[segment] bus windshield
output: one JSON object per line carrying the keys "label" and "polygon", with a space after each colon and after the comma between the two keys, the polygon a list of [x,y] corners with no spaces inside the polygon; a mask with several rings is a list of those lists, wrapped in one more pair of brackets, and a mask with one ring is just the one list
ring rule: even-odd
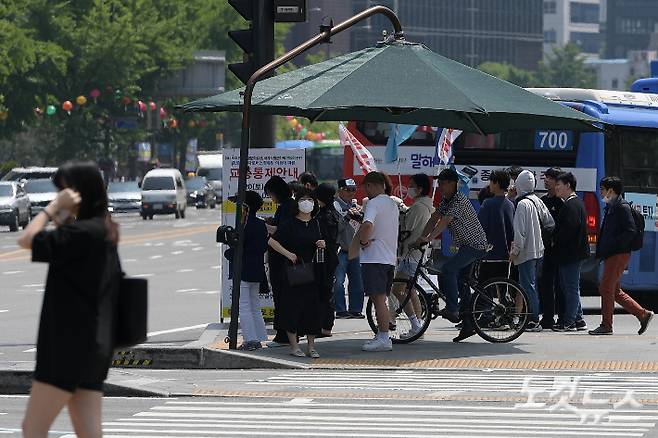
{"label": "bus windshield", "polygon": [[[621,127],[617,130],[616,141],[608,143],[609,153],[622,156],[619,162],[621,166],[620,173],[627,191],[631,190],[655,193],[658,189],[658,170],[655,165],[658,161],[658,130],[627,127]],[[618,151],[609,150],[619,148]]]}

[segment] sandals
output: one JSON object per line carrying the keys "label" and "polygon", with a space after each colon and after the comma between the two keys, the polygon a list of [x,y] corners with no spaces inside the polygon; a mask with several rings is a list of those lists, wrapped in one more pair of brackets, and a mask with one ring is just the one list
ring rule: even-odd
{"label": "sandals", "polygon": [[320,358],[320,357],[319,353],[315,350],[313,349],[308,351],[308,356],[311,358],[316,359]]}
{"label": "sandals", "polygon": [[299,348],[296,349],[291,351],[290,352],[289,354],[296,357],[306,357],[305,353]]}

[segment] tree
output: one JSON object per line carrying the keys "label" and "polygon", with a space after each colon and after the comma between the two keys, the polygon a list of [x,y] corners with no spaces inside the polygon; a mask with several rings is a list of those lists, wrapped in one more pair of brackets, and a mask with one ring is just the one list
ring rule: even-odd
{"label": "tree", "polygon": [[583,57],[579,48],[574,44],[570,43],[562,47],[558,47],[548,56],[546,60],[541,62],[538,74],[538,78],[539,86],[546,87],[594,88],[596,85],[596,76],[594,72],[586,68]]}
{"label": "tree", "polygon": [[521,69],[509,64],[501,63],[486,62],[477,67],[482,71],[498,78],[512,83],[521,87],[532,87],[537,86],[537,81],[536,74],[530,71]]}

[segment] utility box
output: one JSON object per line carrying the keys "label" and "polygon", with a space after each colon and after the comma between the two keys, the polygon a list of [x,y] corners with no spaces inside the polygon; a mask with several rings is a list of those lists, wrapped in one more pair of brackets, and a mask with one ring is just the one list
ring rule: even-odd
{"label": "utility box", "polygon": [[307,0],[274,0],[274,18],[275,22],[285,23],[288,22],[306,22],[308,17],[307,8]]}

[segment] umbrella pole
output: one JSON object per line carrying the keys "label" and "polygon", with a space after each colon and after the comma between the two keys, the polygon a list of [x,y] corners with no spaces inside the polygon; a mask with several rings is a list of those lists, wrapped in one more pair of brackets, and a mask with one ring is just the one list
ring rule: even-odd
{"label": "umbrella pole", "polygon": [[363,20],[377,14],[383,14],[390,20],[394,28],[394,39],[404,39],[401,23],[396,14],[389,8],[382,6],[374,6],[332,27],[325,26],[321,27],[322,31],[317,35],[259,69],[248,80],[245,88],[244,95],[241,141],[235,228],[238,237],[233,259],[233,275],[231,301],[231,314],[228,337],[229,349],[237,349],[237,338],[239,311],[240,288],[244,249],[244,229],[242,225],[242,206],[245,199],[248,165],[248,160],[250,137],[249,133],[250,125],[251,100],[256,83],[282,65],[288,62],[300,54],[317,45],[329,41],[332,36],[349,28]]}

